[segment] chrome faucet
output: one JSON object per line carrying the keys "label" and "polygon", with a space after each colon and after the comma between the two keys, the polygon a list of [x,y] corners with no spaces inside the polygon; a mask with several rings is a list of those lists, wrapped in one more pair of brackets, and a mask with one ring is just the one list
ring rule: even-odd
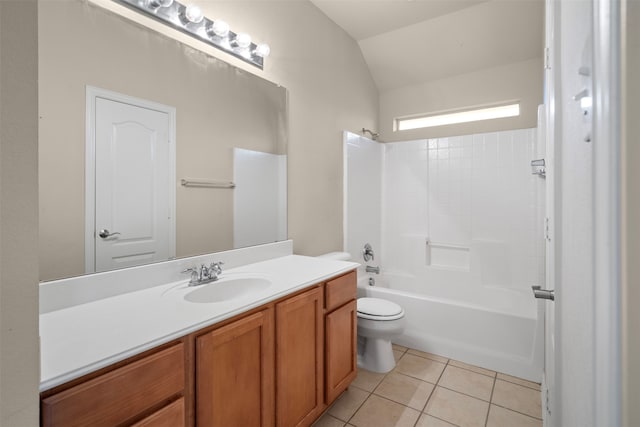
{"label": "chrome faucet", "polygon": [[371,266],[366,266],[365,270],[366,270],[367,273],[371,273],[380,274],[380,268],[379,266],[375,267]]}
{"label": "chrome faucet", "polygon": [[365,262],[367,262],[371,260],[374,260],[374,253],[372,247],[369,243],[366,243],[363,249],[363,258]]}
{"label": "chrome faucet", "polygon": [[183,270],[182,273],[190,273],[191,277],[188,286],[196,286],[204,284],[210,283],[217,280],[222,273],[222,268],[223,262],[212,262],[208,267],[202,264],[200,268],[193,267]]}

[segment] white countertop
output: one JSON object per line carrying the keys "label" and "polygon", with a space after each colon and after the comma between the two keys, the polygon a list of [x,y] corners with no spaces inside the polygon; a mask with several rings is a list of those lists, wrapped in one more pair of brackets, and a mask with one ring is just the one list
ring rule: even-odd
{"label": "white countertop", "polygon": [[213,286],[226,280],[243,277],[261,277],[269,279],[273,285],[263,290],[222,303],[197,303],[186,301],[183,296],[199,287],[187,287],[188,279],[118,295],[41,314],[40,319],[41,361],[41,392],[124,359],[269,302],[296,291],[359,267],[356,263],[293,255],[274,259],[225,270],[218,281],[206,286]]}

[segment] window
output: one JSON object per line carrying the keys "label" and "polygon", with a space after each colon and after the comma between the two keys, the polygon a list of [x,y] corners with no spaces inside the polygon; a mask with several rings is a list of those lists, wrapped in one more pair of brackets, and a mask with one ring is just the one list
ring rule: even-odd
{"label": "window", "polygon": [[519,103],[513,103],[511,104],[480,108],[470,110],[428,115],[415,116],[395,119],[395,130],[399,131],[439,126],[453,124],[463,123],[501,118],[519,116],[520,112]]}

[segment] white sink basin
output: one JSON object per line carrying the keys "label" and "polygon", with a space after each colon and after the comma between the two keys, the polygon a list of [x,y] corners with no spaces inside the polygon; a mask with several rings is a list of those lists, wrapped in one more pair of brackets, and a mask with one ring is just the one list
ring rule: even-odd
{"label": "white sink basin", "polygon": [[263,278],[234,278],[224,279],[204,285],[199,286],[184,296],[184,299],[190,302],[201,303],[216,303],[228,301],[242,297],[254,292],[264,291],[272,285],[271,281]]}

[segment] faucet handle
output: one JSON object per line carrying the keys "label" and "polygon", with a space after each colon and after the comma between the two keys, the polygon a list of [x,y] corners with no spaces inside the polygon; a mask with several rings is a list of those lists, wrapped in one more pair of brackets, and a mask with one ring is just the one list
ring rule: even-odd
{"label": "faucet handle", "polygon": [[209,278],[211,274],[211,271],[209,267],[208,267],[203,263],[200,268],[200,279],[203,280]]}
{"label": "faucet handle", "polygon": [[374,260],[374,254],[372,246],[368,243],[366,243],[363,249],[363,259],[367,262],[371,260]]}
{"label": "faucet handle", "polygon": [[196,268],[194,267],[190,267],[180,272],[184,274],[189,273],[191,274],[190,283],[197,283],[199,278],[198,272]]}
{"label": "faucet handle", "polygon": [[222,267],[220,266],[224,265],[224,262],[220,261],[221,262],[213,262],[211,263],[209,268],[211,272],[215,272],[216,275],[218,275],[222,273]]}

